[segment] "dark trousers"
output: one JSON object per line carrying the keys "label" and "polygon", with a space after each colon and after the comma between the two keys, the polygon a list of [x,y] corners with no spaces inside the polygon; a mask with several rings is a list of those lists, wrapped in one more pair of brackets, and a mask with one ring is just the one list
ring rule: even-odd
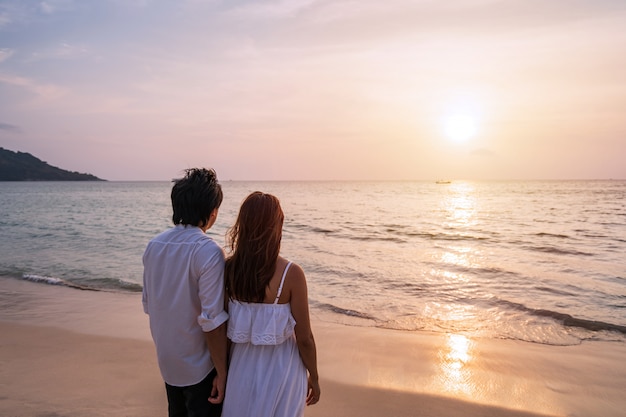
{"label": "dark trousers", "polygon": [[222,404],[213,404],[208,401],[211,392],[213,380],[217,374],[215,369],[208,374],[206,378],[199,383],[194,385],[183,387],[176,387],[165,383],[168,401],[168,412],[169,417],[221,417]]}

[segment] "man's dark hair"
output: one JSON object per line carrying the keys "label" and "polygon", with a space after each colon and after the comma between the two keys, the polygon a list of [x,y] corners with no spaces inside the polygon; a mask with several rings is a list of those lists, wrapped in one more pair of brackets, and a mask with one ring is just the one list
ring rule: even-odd
{"label": "man's dark hair", "polygon": [[173,215],[172,219],[174,224],[191,225],[201,227],[206,225],[213,210],[219,208],[222,202],[223,196],[221,186],[218,182],[214,169],[196,168],[185,170],[185,177],[173,180],[174,184],[171,192],[171,196],[173,211]]}

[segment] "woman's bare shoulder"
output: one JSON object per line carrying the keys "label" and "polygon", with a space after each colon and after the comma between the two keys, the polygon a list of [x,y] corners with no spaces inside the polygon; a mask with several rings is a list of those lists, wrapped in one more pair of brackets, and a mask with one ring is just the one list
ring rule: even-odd
{"label": "woman's bare shoulder", "polygon": [[288,259],[284,258],[281,256],[278,257],[278,265],[284,265],[285,268],[289,262],[291,264],[287,273],[288,276],[292,274],[304,274],[304,272],[301,266],[295,262]]}
{"label": "woman's bare shoulder", "polygon": [[293,286],[306,285],[306,280],[304,271],[300,265],[294,262],[291,262],[286,278]]}

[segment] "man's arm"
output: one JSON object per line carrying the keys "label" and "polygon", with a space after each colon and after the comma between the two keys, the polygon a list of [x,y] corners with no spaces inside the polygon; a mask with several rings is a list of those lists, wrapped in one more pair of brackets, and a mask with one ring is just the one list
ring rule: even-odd
{"label": "man's arm", "polygon": [[214,380],[211,395],[208,400],[215,405],[223,402],[227,376],[227,347],[226,324],[225,322],[217,328],[209,332],[205,332],[205,337],[208,348],[217,373],[217,375]]}
{"label": "man's arm", "polygon": [[198,318],[198,322],[202,328],[212,361],[217,373],[209,401],[216,404],[223,402],[227,375],[227,330],[226,323],[228,315],[224,308],[224,256],[222,250],[210,244],[204,246],[198,257],[200,262],[198,288],[202,311]]}

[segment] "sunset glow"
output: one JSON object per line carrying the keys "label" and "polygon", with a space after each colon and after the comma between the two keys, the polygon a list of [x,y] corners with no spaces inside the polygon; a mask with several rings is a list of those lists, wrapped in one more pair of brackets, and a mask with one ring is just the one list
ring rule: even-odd
{"label": "sunset glow", "polygon": [[0,147],[30,153],[56,166],[113,180],[169,180],[189,166],[213,166],[222,179],[313,180],[548,179],[589,178],[626,178],[626,100],[626,55],[616,52],[626,50],[626,1],[572,2],[559,0],[542,3],[462,0],[454,3],[400,0],[390,4],[367,0],[358,2],[305,0],[224,2],[188,0],[178,2],[49,0],[45,2],[10,0],[0,3]]}

